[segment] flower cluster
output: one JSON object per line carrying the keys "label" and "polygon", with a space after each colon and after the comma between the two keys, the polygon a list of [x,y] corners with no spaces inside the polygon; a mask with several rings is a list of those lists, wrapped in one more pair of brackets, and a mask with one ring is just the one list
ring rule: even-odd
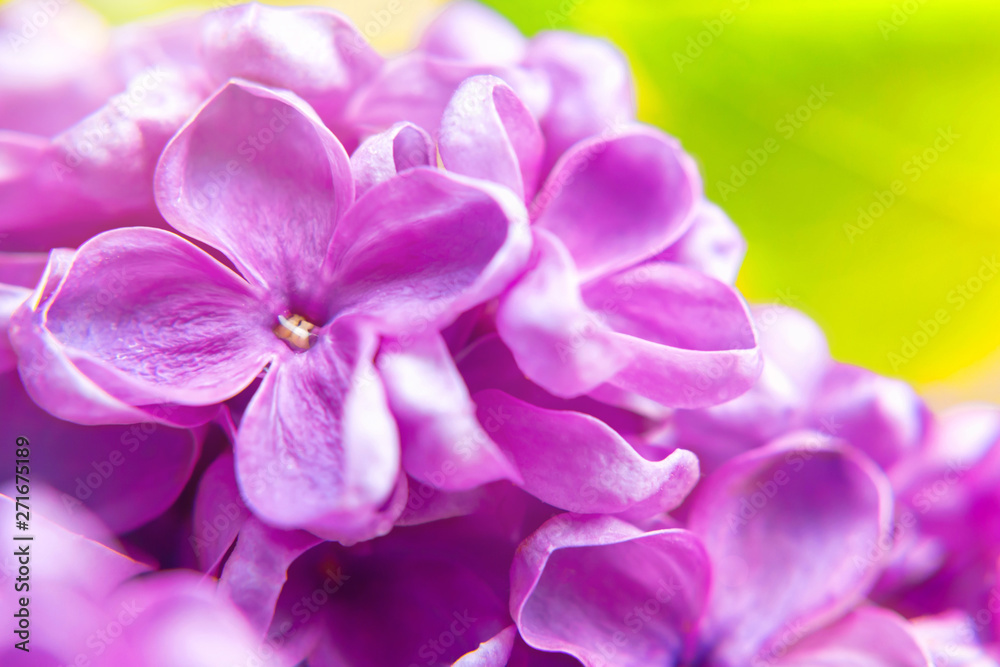
{"label": "flower cluster", "polygon": [[14,2],[0,15],[0,243],[0,442],[28,442],[23,472],[4,474],[3,544],[20,533],[12,518],[31,493],[33,548],[29,581],[16,555],[2,561],[4,608],[31,612],[0,649],[4,665],[411,667],[862,665],[893,667],[996,665],[999,656],[1000,410],[980,405],[934,417],[906,384],[831,360],[822,332],[802,314],[784,306],[748,306],[733,286],[746,245],[726,213],[705,199],[696,165],[674,138],[636,120],[632,76],[619,52],[604,41],[559,31],[527,38],[476,3],[452,4],[427,28],[414,51],[384,60],[338,12],[320,8],[281,9],[251,4],[111,30],[71,1]]}

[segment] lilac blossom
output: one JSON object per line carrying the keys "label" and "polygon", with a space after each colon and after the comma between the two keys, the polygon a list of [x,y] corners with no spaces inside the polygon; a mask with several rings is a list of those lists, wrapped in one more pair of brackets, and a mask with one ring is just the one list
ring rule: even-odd
{"label": "lilac blossom", "polygon": [[[224,253],[239,274],[184,239],[166,231],[142,228],[111,230],[90,240],[59,269],[60,278],[23,309],[11,335],[20,348],[22,371],[30,367],[44,345],[52,346],[64,372],[91,392],[66,405],[64,388],[47,373],[24,373],[32,395],[54,413],[98,412],[92,404],[103,401],[138,409],[168,423],[212,416],[214,407],[245,389],[265,367],[270,367],[239,425],[236,449],[241,476],[256,481],[243,487],[255,511],[275,524],[301,526],[329,536],[351,537],[390,496],[399,476],[398,436],[381,384],[370,370],[380,334],[405,333],[410,327],[444,324],[463,310],[496,295],[525,262],[529,246],[523,206],[507,192],[489,184],[422,167],[413,168],[355,198],[350,161],[337,139],[299,98],[246,82],[233,82],[222,88],[169,144],[159,164],[156,187],[160,209],[176,229]],[[264,128],[272,142],[258,149],[246,140]]]}

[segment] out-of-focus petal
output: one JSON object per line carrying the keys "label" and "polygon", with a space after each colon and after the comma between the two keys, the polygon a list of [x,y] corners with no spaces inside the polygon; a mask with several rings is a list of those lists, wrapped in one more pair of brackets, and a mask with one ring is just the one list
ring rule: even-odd
{"label": "out-of-focus petal", "polygon": [[887,469],[900,459],[915,451],[923,440],[931,418],[929,410],[910,385],[902,381],[884,377],[862,368],[846,364],[835,364],[828,370],[809,408],[810,412],[809,427],[825,431],[847,441],[867,454],[881,466]]}
{"label": "out-of-focus petal", "polygon": [[614,664],[623,667],[676,664],[688,648],[694,627],[704,608],[709,586],[709,562],[704,550],[694,534],[676,528],[645,533],[631,525],[610,517],[580,517],[561,515],[548,521],[520,546],[511,569],[511,613],[524,640],[533,647],[549,651],[561,651],[574,656],[589,667]]}
{"label": "out-of-focus petal", "polygon": [[[41,410],[25,393],[16,372],[0,373],[0,392],[4,397],[5,418],[0,423],[0,436],[12,443],[20,435],[35,443],[46,444],[33,449],[31,460],[32,480],[46,483],[56,490],[65,509],[73,513],[83,506],[95,514],[115,533],[127,532],[157,517],[175,501],[188,481],[200,451],[200,440],[192,432],[149,423],[118,426],[84,427],[57,419]],[[10,476],[2,476],[12,481],[14,471],[11,467]]]}
{"label": "out-of-focus petal", "polygon": [[729,461],[704,481],[694,499],[689,520],[690,529],[701,537],[713,562],[713,590],[702,637],[717,665],[744,666],[755,656],[767,655],[790,627],[800,628],[803,634],[829,622],[860,602],[883,566],[879,547],[889,536],[893,498],[887,479],[871,460],[844,443],[812,432],[798,432]]}
{"label": "out-of-focus petal", "polygon": [[279,595],[287,577],[287,571],[292,562],[303,553],[321,542],[320,538],[303,531],[285,531],[269,527],[254,517],[250,517],[240,528],[235,547],[227,559],[220,576],[219,590],[239,608],[253,628],[262,636],[270,625]]}
{"label": "out-of-focus petal", "polygon": [[653,260],[679,263],[689,266],[730,285],[734,284],[747,249],[747,244],[739,229],[717,205],[703,199],[697,204],[691,226],[678,240],[657,256]]}
{"label": "out-of-focus petal", "polygon": [[488,64],[516,65],[524,57],[527,41],[507,19],[491,9],[479,3],[462,0],[448,5],[423,32],[419,48],[426,53],[443,58]]}
{"label": "out-of-focus petal", "polygon": [[452,667],[505,667],[508,663],[515,639],[517,635],[517,627],[512,624],[490,639],[481,643],[479,647],[473,651],[466,654],[452,664]]}
{"label": "out-of-focus petal", "polygon": [[[854,667],[931,667],[935,665],[917,637],[912,625],[899,615],[884,609],[868,607],[856,610],[837,622],[801,639],[797,637],[789,645],[781,646],[780,651],[775,647],[764,663],[782,667],[841,667],[848,664]],[[790,630],[789,638],[794,637],[796,631]]]}
{"label": "out-of-focus petal", "polygon": [[239,531],[250,515],[240,496],[235,474],[235,462],[232,452],[226,451],[217,457],[204,472],[199,483],[192,518],[192,532],[189,542],[196,556],[201,570],[213,575],[226,554],[235,541]]}
{"label": "out-of-focus petal", "polygon": [[[280,8],[253,3],[222,8],[206,15],[202,23],[202,45],[206,66],[218,85],[233,77],[248,79],[269,86],[293,91],[314,108],[322,120],[336,130],[342,130],[341,115],[352,94],[378,72],[383,61],[353,24],[339,12],[320,7]],[[355,136],[344,137],[349,144],[356,140]]]}
{"label": "out-of-focus petal", "polygon": [[635,98],[631,74],[625,56],[615,47],[606,41],[567,32],[554,31],[540,33],[531,40],[523,64],[527,69],[544,72],[551,85],[551,101],[540,125],[548,141],[545,167],[546,172],[570,146],[587,137],[607,133],[635,118]]}
{"label": "out-of-focus petal", "polygon": [[438,128],[445,108],[460,83],[473,76],[489,74],[499,77],[509,85],[537,118],[543,113],[549,102],[549,84],[544,74],[517,67],[489,64],[479,64],[453,60],[414,51],[389,61],[372,81],[352,100],[347,115],[348,123],[370,133],[379,132],[400,121],[408,121],[425,128]]}
{"label": "out-of-focus petal", "polygon": [[509,86],[494,76],[477,76],[469,79],[461,84],[445,109],[438,137],[442,163],[451,171],[473,177],[494,181],[511,189],[522,199],[531,200],[538,186],[539,170],[544,148],[544,141],[535,119]]}

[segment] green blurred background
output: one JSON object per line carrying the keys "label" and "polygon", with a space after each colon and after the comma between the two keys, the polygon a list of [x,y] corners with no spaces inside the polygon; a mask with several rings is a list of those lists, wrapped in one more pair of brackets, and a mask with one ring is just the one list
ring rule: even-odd
{"label": "green blurred background", "polygon": [[[707,195],[723,206],[742,229],[751,247],[738,284],[751,301],[782,301],[806,311],[824,327],[836,357],[915,382],[938,407],[971,398],[1000,401],[1000,276],[982,263],[1000,254],[1000,33],[1000,2],[993,0],[632,0],[487,0],[528,34],[555,27],[608,37],[628,54],[637,79],[641,118],[678,136],[703,167]],[[401,49],[433,12],[439,0],[401,0],[404,11],[375,42],[385,50]],[[220,2],[93,0],[92,4],[116,23],[177,6],[210,8]],[[363,22],[389,1],[326,2]]]}

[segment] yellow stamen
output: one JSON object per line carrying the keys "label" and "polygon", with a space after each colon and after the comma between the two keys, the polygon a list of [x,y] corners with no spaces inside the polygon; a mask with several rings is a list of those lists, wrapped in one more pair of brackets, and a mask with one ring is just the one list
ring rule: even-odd
{"label": "yellow stamen", "polygon": [[298,348],[303,349],[310,349],[314,337],[310,333],[316,326],[309,322],[299,315],[294,314],[287,318],[282,315],[278,315],[279,324],[273,330],[277,337]]}

